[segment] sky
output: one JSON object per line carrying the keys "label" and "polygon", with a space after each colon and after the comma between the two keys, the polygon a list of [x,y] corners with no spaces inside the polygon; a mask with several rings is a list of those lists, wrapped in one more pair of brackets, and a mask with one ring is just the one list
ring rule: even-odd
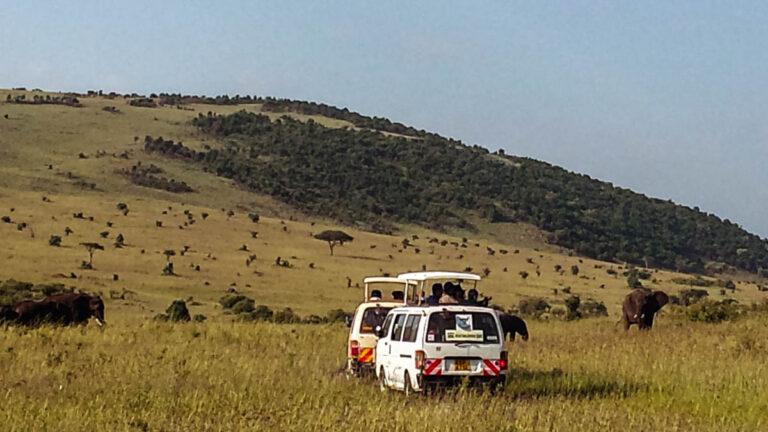
{"label": "sky", "polygon": [[177,92],[188,94],[246,94],[316,101],[349,108],[362,114],[381,116],[495,150],[539,159],[649,195],[681,203],[728,219],[761,236],[768,237],[768,116],[768,3],[744,1],[497,1],[493,2],[439,1],[122,1],[0,1],[0,88],[22,86],[64,91]]}

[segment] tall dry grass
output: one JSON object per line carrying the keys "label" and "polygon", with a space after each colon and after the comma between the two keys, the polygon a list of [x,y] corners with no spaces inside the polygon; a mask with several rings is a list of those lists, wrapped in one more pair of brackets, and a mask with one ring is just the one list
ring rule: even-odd
{"label": "tall dry grass", "polygon": [[348,380],[339,372],[344,357],[345,327],[327,326],[221,323],[173,325],[148,322],[109,327],[103,333],[94,328],[43,328],[31,330],[12,328],[0,329],[0,424],[8,431],[51,430],[564,430],[695,430],[699,431],[764,430],[768,424],[768,400],[763,392],[768,385],[768,320],[763,315],[715,326],[665,320],[650,333],[623,332],[609,320],[587,320],[575,323],[531,323],[532,340],[510,344],[512,373],[503,393],[495,395],[460,388],[440,395],[406,398],[400,394],[382,394],[373,382]]}

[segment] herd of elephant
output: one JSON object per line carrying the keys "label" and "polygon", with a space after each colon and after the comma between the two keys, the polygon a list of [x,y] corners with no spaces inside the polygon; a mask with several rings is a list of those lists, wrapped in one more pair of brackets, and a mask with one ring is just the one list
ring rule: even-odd
{"label": "herd of elephant", "polygon": [[[104,314],[104,303],[100,297],[81,293],[66,293],[49,296],[40,301],[28,300],[22,301],[12,306],[0,306],[0,322],[8,322],[26,325],[50,324],[71,325],[86,324],[91,317],[95,318],[96,323],[100,326],[105,325]],[[629,329],[631,325],[635,324],[642,330],[648,330],[653,326],[654,316],[661,308],[669,302],[669,298],[667,294],[661,291],[653,291],[643,288],[633,289],[625,298],[622,307],[622,321],[625,329]],[[524,339],[528,338],[527,328],[523,320],[512,315],[502,314],[502,326],[506,334],[511,334],[513,340],[515,333],[522,335]]]}
{"label": "herd of elephant", "polygon": [[43,324],[78,325],[86,324],[92,316],[100,327],[105,325],[104,314],[104,303],[100,297],[81,293],[66,293],[49,296],[41,300],[26,300],[19,302],[12,306],[0,306],[0,321],[30,326]]}
{"label": "herd of elephant", "polygon": [[[622,305],[622,322],[625,330],[629,330],[632,325],[637,325],[640,330],[649,330],[652,328],[655,315],[661,308],[669,302],[669,296],[662,291],[654,291],[644,288],[636,288],[626,295]],[[528,329],[526,323],[519,317],[502,312],[499,316],[505,340],[509,338],[514,341],[516,333],[522,336],[523,340],[528,340],[529,336]]]}

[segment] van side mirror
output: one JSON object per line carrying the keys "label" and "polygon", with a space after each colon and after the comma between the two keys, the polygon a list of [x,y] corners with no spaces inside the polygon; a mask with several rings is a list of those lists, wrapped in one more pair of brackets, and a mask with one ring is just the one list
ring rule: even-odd
{"label": "van side mirror", "polygon": [[376,336],[380,338],[384,336],[384,333],[382,327],[379,325],[377,325],[374,330],[374,332],[376,335]]}
{"label": "van side mirror", "polygon": [[348,327],[351,327],[352,323],[352,318],[350,316],[346,315],[344,318],[345,325]]}

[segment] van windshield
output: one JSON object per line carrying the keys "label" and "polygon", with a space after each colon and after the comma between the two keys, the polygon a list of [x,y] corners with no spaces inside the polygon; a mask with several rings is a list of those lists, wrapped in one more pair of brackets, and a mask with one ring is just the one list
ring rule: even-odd
{"label": "van windshield", "polygon": [[363,313],[360,325],[359,333],[370,334],[374,333],[376,327],[382,325],[388,313],[393,308],[379,307],[374,306],[366,309]]}
{"label": "van windshield", "polygon": [[442,311],[432,313],[429,318],[426,335],[426,343],[463,343],[470,342],[475,343],[496,344],[500,342],[498,329],[495,318],[491,313],[481,312]]}

